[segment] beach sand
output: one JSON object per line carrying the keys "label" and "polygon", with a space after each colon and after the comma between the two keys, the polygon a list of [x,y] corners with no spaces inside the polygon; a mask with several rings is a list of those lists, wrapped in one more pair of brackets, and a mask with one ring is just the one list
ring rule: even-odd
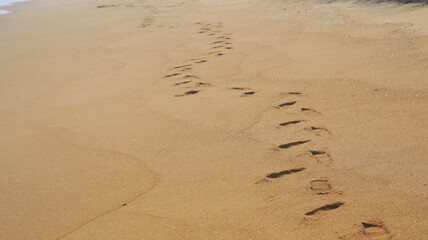
{"label": "beach sand", "polygon": [[428,149],[428,61],[428,7],[388,3],[376,4],[359,1],[323,1],[235,0],[231,1],[197,0],[136,1],[112,0],[104,1],[78,0],[68,1],[36,0],[6,8],[14,12],[0,17],[0,239],[335,239],[428,239],[427,165]]}

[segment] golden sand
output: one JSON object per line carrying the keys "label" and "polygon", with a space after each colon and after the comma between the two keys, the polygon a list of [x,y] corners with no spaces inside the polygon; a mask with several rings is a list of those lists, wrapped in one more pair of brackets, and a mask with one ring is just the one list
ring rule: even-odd
{"label": "golden sand", "polygon": [[36,0],[10,7],[14,13],[0,16],[0,239],[266,239],[428,239],[427,165],[428,147],[428,73],[427,62],[428,40],[428,6],[342,2],[260,0],[108,1],[76,0],[70,1]]}

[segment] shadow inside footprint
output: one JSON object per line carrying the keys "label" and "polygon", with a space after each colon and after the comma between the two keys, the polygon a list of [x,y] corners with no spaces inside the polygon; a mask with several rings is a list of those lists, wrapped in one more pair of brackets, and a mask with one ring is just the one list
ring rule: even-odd
{"label": "shadow inside footprint", "polygon": [[211,84],[202,82],[197,82],[195,85],[195,87],[206,86],[211,86]]}
{"label": "shadow inside footprint", "polygon": [[323,127],[318,127],[312,126],[310,127],[304,128],[303,130],[312,132],[313,133],[318,136],[326,135],[327,134],[331,134],[331,132],[327,129]]}
{"label": "shadow inside footprint", "polygon": [[312,109],[308,108],[301,108],[302,113],[303,112],[314,113],[320,113]]}
{"label": "shadow inside footprint", "polygon": [[382,222],[372,221],[368,222],[362,222],[362,225],[364,229],[364,235],[368,236],[369,235],[373,236],[374,235],[384,235],[389,234],[389,232]]}
{"label": "shadow inside footprint", "polygon": [[342,202],[336,202],[336,203],[324,205],[324,206],[318,208],[304,214],[308,216],[313,215],[321,211],[327,211],[336,209],[345,204]]}
{"label": "shadow inside footprint", "polygon": [[249,96],[254,95],[255,91],[247,91],[249,92],[244,92],[241,96],[241,97],[245,97]]}
{"label": "shadow inside footprint", "polygon": [[182,82],[174,84],[176,86],[189,83],[192,81],[185,81],[183,82]]}
{"label": "shadow inside footprint", "polygon": [[175,95],[175,97],[181,97],[191,95],[197,94],[199,91],[195,90],[190,90],[192,91],[188,91],[183,94],[179,95]]}
{"label": "shadow inside footprint", "polygon": [[173,67],[176,69],[185,67],[189,67],[193,65],[192,64],[188,64],[186,65],[182,65]]}
{"label": "shadow inside footprint", "polygon": [[322,164],[326,164],[328,165],[332,163],[333,161],[333,160],[329,153],[325,152],[326,151],[316,150],[309,150],[310,153],[317,161],[318,162]]}
{"label": "shadow inside footprint", "polygon": [[281,126],[284,126],[297,124],[306,120],[294,120],[296,121],[291,121],[278,124]]}
{"label": "shadow inside footprint", "polygon": [[278,105],[278,107],[282,107],[294,105],[296,102],[297,101],[293,101],[284,103]]}
{"label": "shadow inside footprint", "polygon": [[104,8],[117,7],[117,5],[113,4],[111,5],[100,5],[96,7],[98,8]]}
{"label": "shadow inside footprint", "polygon": [[187,75],[183,76],[183,78],[197,78],[195,76],[191,75]]}
{"label": "shadow inside footprint", "polygon": [[303,171],[304,170],[306,169],[303,167],[301,168],[291,169],[279,172],[271,173],[266,176],[268,178],[278,178],[284,176],[282,175],[287,175]]}
{"label": "shadow inside footprint", "polygon": [[291,147],[294,146],[305,144],[306,143],[311,141],[309,140],[305,140],[303,141],[298,141],[285,144],[279,145],[278,148],[282,149],[286,149]]}
{"label": "shadow inside footprint", "polygon": [[311,126],[311,128],[310,129],[315,131],[316,130],[329,131],[325,128],[321,127],[317,127]]}
{"label": "shadow inside footprint", "polygon": [[167,75],[164,77],[169,78],[175,76],[177,76],[181,74],[182,73],[175,73]]}
{"label": "shadow inside footprint", "polygon": [[330,133],[330,132],[327,128],[321,127],[317,127],[311,126],[310,128],[306,128],[304,129],[312,132],[313,132],[318,135],[320,135],[326,133]]}
{"label": "shadow inside footprint", "polygon": [[326,152],[324,151],[310,150],[309,150],[312,155],[314,156],[319,155],[326,154]]}

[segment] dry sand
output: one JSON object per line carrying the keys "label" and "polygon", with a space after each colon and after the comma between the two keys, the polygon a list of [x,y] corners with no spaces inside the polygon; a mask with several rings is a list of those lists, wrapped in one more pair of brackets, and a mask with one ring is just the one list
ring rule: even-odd
{"label": "dry sand", "polygon": [[428,72],[427,63],[428,41],[428,7],[347,1],[342,2],[259,0],[183,0],[148,1],[36,0],[8,7],[15,13],[0,17],[0,239],[318,239],[428,239],[427,163],[428,149]]}

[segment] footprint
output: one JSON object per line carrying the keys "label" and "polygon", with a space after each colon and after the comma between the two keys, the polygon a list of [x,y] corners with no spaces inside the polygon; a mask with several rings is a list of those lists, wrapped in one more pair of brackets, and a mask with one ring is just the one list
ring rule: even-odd
{"label": "footprint", "polygon": [[311,188],[311,190],[315,191],[318,195],[322,195],[329,194],[332,188],[328,181],[326,180],[314,180],[310,182]]}
{"label": "footprint", "polygon": [[282,107],[294,105],[296,102],[297,101],[293,101],[284,103],[278,105],[278,107]]}
{"label": "footprint", "polygon": [[281,126],[284,126],[297,124],[301,122],[305,121],[307,120],[294,120],[296,121],[291,121],[278,124]]}
{"label": "footprint", "polygon": [[367,236],[373,236],[373,237],[377,236],[388,235],[389,233],[389,232],[382,222],[374,221],[368,221],[366,222],[362,222],[363,230],[364,235]]}
{"label": "footprint", "polygon": [[120,5],[113,4],[111,5],[100,5],[96,7],[99,8],[108,8],[113,7],[117,7]]}
{"label": "footprint", "polygon": [[205,59],[201,60],[200,60],[195,63],[204,63],[208,61]]}
{"label": "footprint", "polygon": [[192,68],[190,67],[185,67],[187,68],[182,68],[181,71],[184,72],[192,70]]}
{"label": "footprint", "polygon": [[333,160],[330,155],[330,154],[324,151],[318,150],[309,150],[310,153],[319,163],[324,164],[330,164],[334,161]]}
{"label": "footprint", "polygon": [[189,83],[192,81],[185,81],[183,82],[182,82],[174,84],[176,86]]}
{"label": "footprint", "polygon": [[311,113],[319,114],[320,113],[315,110],[308,108],[301,108],[301,110],[302,112]]}
{"label": "footprint", "polygon": [[192,70],[192,68],[190,67],[185,67],[187,68],[182,68],[181,71],[183,72],[187,72]]}
{"label": "footprint", "polygon": [[223,56],[225,54],[221,53],[217,53],[219,54],[216,54],[216,56]]}
{"label": "footprint", "polygon": [[199,78],[193,75],[186,75],[182,77],[185,78]]}
{"label": "footprint", "polygon": [[311,126],[311,128],[310,129],[314,131],[318,130],[327,131],[327,132],[329,131],[325,128],[321,127],[317,127]]}
{"label": "footprint", "polygon": [[229,49],[229,50],[234,48],[231,47],[227,47],[224,49]]}
{"label": "footprint", "polygon": [[278,178],[284,176],[282,175],[287,175],[300,172],[306,169],[303,166],[302,168],[298,168],[286,170],[279,172],[271,173],[266,176],[268,178]]}
{"label": "footprint", "polygon": [[316,127],[312,126],[308,128],[305,128],[305,130],[313,132],[318,136],[325,134],[330,134],[330,131],[327,129],[323,127]]}
{"label": "footprint", "polygon": [[282,149],[286,149],[291,147],[294,146],[305,144],[306,143],[311,141],[309,140],[305,140],[303,141],[298,141],[285,144],[279,145],[278,148]]}
{"label": "footprint", "polygon": [[297,92],[287,92],[287,94],[292,95],[300,95],[303,93]]}
{"label": "footprint", "polygon": [[225,42],[223,41],[218,41],[211,43],[212,44],[217,44]]}
{"label": "footprint", "polygon": [[189,64],[185,65],[182,65],[173,67],[176,69],[187,67],[193,66],[191,65],[193,64]]}
{"label": "footprint", "polygon": [[321,211],[327,211],[336,209],[345,204],[343,203],[345,202],[335,202],[337,203],[328,204],[313,210],[306,213],[305,214],[305,215],[310,216],[315,214]]}
{"label": "footprint", "polygon": [[255,91],[247,91],[249,92],[244,92],[241,96],[241,97],[245,97],[249,96],[254,95]]}
{"label": "footprint", "polygon": [[175,97],[179,97],[191,95],[197,94],[199,91],[197,90],[190,90],[192,91],[188,91],[183,94],[179,95],[175,95]]}
{"label": "footprint", "polygon": [[221,46],[215,46],[211,48],[214,49],[224,47],[223,45],[219,45]]}
{"label": "footprint", "polygon": [[327,154],[325,153],[327,152],[323,151],[309,150],[310,152],[313,156]]}
{"label": "footprint", "polygon": [[143,28],[151,26],[154,23],[155,19],[153,16],[149,16],[145,17],[143,22],[140,26],[140,28]]}
{"label": "footprint", "polygon": [[211,86],[211,84],[202,82],[197,82],[195,85],[195,87],[206,86]]}
{"label": "footprint", "polygon": [[175,76],[177,76],[181,74],[182,73],[175,73],[167,75],[164,77],[169,78]]}
{"label": "footprint", "polygon": [[237,90],[245,90],[249,88],[239,87],[233,87],[230,89]]}

